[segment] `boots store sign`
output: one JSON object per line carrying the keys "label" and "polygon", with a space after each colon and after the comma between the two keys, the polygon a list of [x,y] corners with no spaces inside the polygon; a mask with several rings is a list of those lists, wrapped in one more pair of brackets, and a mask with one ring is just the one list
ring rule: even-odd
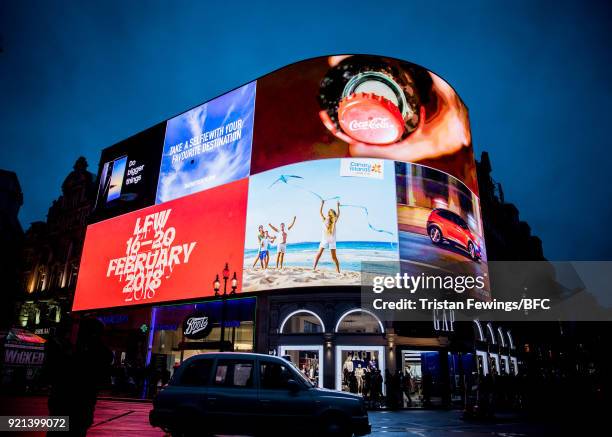
{"label": "boots store sign", "polygon": [[212,329],[212,322],[209,317],[205,314],[201,312],[193,313],[186,318],[183,323],[183,336],[188,339],[198,340],[204,338],[208,336]]}

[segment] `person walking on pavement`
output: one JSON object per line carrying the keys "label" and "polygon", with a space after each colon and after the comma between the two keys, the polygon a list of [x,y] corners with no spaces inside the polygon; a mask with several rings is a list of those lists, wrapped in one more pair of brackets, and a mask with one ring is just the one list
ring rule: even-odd
{"label": "person walking on pavement", "polygon": [[73,383],[72,390],[72,400],[70,408],[70,418],[69,423],[71,435],[80,436],[85,436],[93,423],[95,407],[100,386],[109,375],[113,357],[111,351],[103,344],[102,337],[104,326],[102,322],[95,318],[87,318],[80,322],[76,346],[72,362],[72,379]]}
{"label": "person walking on pavement", "polygon": [[412,406],[412,400],[410,394],[411,394],[412,384],[412,379],[410,371],[410,367],[409,365],[407,369],[406,369],[404,377],[402,382],[404,395],[406,396],[407,400],[407,405],[408,407]]}

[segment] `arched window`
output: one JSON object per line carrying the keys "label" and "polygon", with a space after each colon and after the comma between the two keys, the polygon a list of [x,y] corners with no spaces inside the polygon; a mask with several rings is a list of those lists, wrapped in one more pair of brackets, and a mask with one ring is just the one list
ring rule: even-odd
{"label": "arched window", "polygon": [[68,281],[67,286],[72,286],[76,284],[77,277],[78,273],[78,264],[73,262],[70,265],[70,272],[68,277],[67,280]]}
{"label": "arched window", "polygon": [[339,319],[335,328],[335,332],[340,333],[358,333],[379,334],[384,333],[384,328],[382,323],[379,318],[369,311],[361,309],[354,309],[344,313]]}
{"label": "arched window", "polygon": [[488,324],[487,322],[488,339],[491,344],[495,344],[497,343],[496,340],[492,325],[490,322]]}
{"label": "arched window", "polygon": [[36,291],[43,291],[46,289],[47,279],[47,271],[45,266],[40,266],[38,270],[37,282]]}
{"label": "arched window", "polygon": [[476,326],[476,330],[478,334],[478,340],[484,342],[485,340],[484,333],[480,321],[476,319],[475,321],[474,319],[474,323]]}
{"label": "arched window", "polygon": [[500,344],[502,347],[506,347],[506,344],[504,335],[501,327],[498,327],[497,332],[498,330],[498,335],[500,343]]}
{"label": "arched window", "polygon": [[315,313],[311,311],[302,309],[293,312],[286,316],[282,322],[279,331],[283,334],[312,334],[325,332],[325,327],[321,318]]}
{"label": "arched window", "polygon": [[516,348],[515,347],[514,343],[513,338],[510,331],[507,331],[507,334],[509,342],[509,347],[512,349]]}
{"label": "arched window", "polygon": [[56,266],[55,283],[55,287],[60,288],[62,288],[63,282],[63,269],[62,265],[58,265]]}

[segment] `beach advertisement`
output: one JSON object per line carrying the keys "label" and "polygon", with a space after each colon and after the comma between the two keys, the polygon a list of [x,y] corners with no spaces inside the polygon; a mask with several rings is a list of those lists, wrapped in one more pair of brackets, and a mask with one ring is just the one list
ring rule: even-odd
{"label": "beach advertisement", "polygon": [[280,167],[250,177],[246,225],[242,291],[255,291],[264,289],[335,285],[361,285],[361,263],[365,261],[398,261],[398,246],[394,162],[384,160],[343,158],[312,161]]}
{"label": "beach advertisement", "polygon": [[255,105],[256,83],[252,82],[245,85],[169,120],[167,124],[157,190],[156,205],[161,203],[247,177],[250,173],[251,151]]}

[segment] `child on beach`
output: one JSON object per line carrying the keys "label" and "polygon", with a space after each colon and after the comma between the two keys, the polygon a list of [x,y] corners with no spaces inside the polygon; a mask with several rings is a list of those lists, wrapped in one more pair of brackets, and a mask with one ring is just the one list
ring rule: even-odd
{"label": "child on beach", "polygon": [[258,252],[255,258],[252,268],[256,268],[255,267],[258,262],[260,258],[261,244],[261,242],[265,235],[263,225],[259,225],[258,228],[258,237],[257,235],[258,241]]}
{"label": "child on beach", "polygon": [[281,237],[281,242],[278,243],[277,249],[276,268],[279,269],[279,264],[281,270],[283,267],[284,257],[286,250],[288,231],[292,229],[296,221],[296,216],[294,216],[291,223],[285,230],[285,224],[283,223],[280,224],[280,231],[276,227],[269,223],[269,227],[275,232],[280,233]]}
{"label": "child on beach", "polygon": [[319,260],[325,248],[330,250],[332,259],[335,264],[337,272],[340,273],[340,267],[336,252],[336,232],[337,224],[340,214],[340,204],[338,200],[337,205],[337,211],[330,208],[326,216],[323,214],[324,200],[322,200],[319,212],[322,220],[323,229],[322,230],[322,236],[318,251],[315,258],[313,270],[316,270]]}
{"label": "child on beach", "polygon": [[277,238],[275,237],[271,237],[267,231],[265,231],[264,236],[261,240],[260,245],[259,258],[262,269],[267,269],[269,261],[269,247],[272,242]]}

